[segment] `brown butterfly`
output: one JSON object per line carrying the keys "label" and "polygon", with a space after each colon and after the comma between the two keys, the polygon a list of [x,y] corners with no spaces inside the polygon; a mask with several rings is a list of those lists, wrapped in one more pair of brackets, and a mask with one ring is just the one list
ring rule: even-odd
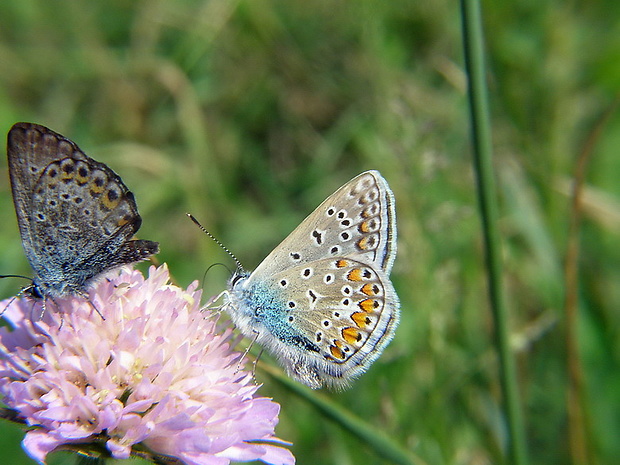
{"label": "brown butterfly", "polygon": [[157,242],[131,239],[140,227],[141,221],[134,197],[119,177],[107,166],[88,157],[74,142],[43,126],[32,123],[16,123],[8,133],[7,155],[13,198],[23,245],[28,260],[34,272],[32,283],[25,291],[34,298],[54,298],[69,295],[82,295],[89,281],[104,272],[119,266],[143,260],[160,250]]}

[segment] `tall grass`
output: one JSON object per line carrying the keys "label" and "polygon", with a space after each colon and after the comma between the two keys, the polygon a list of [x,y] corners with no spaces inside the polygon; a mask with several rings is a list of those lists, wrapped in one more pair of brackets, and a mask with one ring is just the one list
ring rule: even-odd
{"label": "tall grass", "polygon": [[510,326],[504,290],[503,267],[501,255],[502,245],[498,224],[499,220],[497,193],[493,160],[490,114],[488,96],[484,36],[480,2],[476,0],[461,0],[463,27],[463,37],[465,64],[467,76],[472,132],[473,152],[473,164],[476,177],[478,200],[483,236],[489,301],[494,320],[494,330],[497,350],[499,371],[498,375],[504,407],[502,416],[505,417],[507,451],[508,461],[515,465],[524,465],[527,461],[524,433],[523,416],[515,365],[513,349],[510,344]]}
{"label": "tall grass", "polygon": [[[189,210],[251,269],[319,203],[344,182],[365,169],[379,169],[393,188],[397,201],[399,251],[392,277],[402,303],[402,319],[394,341],[372,368],[347,391],[320,393],[349,415],[356,416],[424,464],[506,463],[508,445],[491,314],[488,304],[482,238],[471,160],[463,49],[458,5],[453,2],[360,1],[356,2],[251,0],[96,2],[27,0],[0,5],[0,129],[22,120],[44,124],[76,141],[87,153],[111,166],[135,193],[144,222],[139,236],[161,242],[160,261],[166,261],[180,285],[199,279],[210,264],[231,261],[184,216]],[[583,185],[580,228],[569,232],[571,186],[579,153],[617,93],[620,82],[618,18],[620,4],[611,0],[582,4],[546,1],[485,3],[483,13],[500,218],[509,337],[516,358],[528,453],[531,464],[566,463],[570,460],[567,385],[564,260],[570,237],[579,239],[576,331],[570,336],[580,355],[586,439],[596,463],[612,463],[620,454],[620,337],[620,266],[619,114],[612,113],[594,142]],[[298,464],[392,463],[358,434],[337,424],[308,400],[272,378],[260,365],[270,362],[263,355],[257,373],[262,393],[282,404],[278,436],[293,441]],[[31,273],[21,248],[4,164],[0,194],[0,273]],[[0,458],[13,464],[31,463],[19,448],[21,433],[9,425],[0,425]],[[204,290],[208,296],[222,290],[228,275],[222,266],[207,273]],[[0,279],[1,297],[14,295],[22,283]],[[72,463],[73,458],[59,452],[50,463]]]}

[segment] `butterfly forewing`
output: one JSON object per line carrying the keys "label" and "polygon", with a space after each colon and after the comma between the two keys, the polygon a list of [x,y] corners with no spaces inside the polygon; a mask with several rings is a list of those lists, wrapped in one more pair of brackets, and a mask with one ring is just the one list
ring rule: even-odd
{"label": "butterfly forewing", "polygon": [[36,126],[25,123],[16,123],[8,133],[7,150],[9,172],[14,203],[18,220],[18,224],[27,257],[32,265],[35,251],[33,245],[34,241],[32,236],[30,206],[35,185],[43,172],[52,160],[69,156],[75,152],[75,148],[71,142],[61,144],[56,134],[38,130]]}
{"label": "butterfly forewing", "polygon": [[395,223],[394,201],[392,193],[383,177],[376,171],[367,171],[352,179],[330,196],[312,213],[258,266],[252,275],[269,275],[287,268],[325,257],[342,257],[353,256],[357,259],[367,261],[389,274],[396,254],[396,229],[388,226]]}

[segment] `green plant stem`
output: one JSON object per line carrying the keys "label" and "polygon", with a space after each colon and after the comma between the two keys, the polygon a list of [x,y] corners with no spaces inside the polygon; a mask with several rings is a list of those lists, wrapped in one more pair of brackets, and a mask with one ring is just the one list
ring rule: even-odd
{"label": "green plant stem", "polygon": [[481,215],[485,246],[488,280],[488,291],[495,324],[496,341],[500,364],[500,374],[505,412],[509,437],[508,442],[510,462],[515,465],[525,465],[526,457],[523,423],[514,358],[510,345],[507,312],[502,287],[501,245],[498,230],[496,195],[492,164],[492,154],[487,92],[485,77],[485,70],[481,13],[479,0],[461,0],[465,62],[468,78],[468,93],[470,105],[474,155],[474,166],[477,182],[479,206]]}
{"label": "green plant stem", "polygon": [[289,389],[306,400],[324,415],[357,437],[378,455],[394,464],[403,465],[414,465],[423,463],[410,452],[402,447],[386,434],[375,426],[368,423],[352,414],[335,403],[330,401],[329,398],[298,383],[283,375],[280,371],[269,366],[263,365],[263,369]]}
{"label": "green plant stem", "polygon": [[76,465],[105,465],[106,463],[106,459],[101,457],[93,457],[81,455],[78,455],[76,459]]}

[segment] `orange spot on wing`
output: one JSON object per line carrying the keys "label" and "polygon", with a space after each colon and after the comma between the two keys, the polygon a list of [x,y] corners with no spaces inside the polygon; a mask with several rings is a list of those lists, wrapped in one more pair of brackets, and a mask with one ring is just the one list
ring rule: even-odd
{"label": "orange spot on wing", "polygon": [[62,165],[60,171],[61,175],[62,176],[60,176],[62,180],[73,179],[75,176],[75,170],[65,171],[67,170],[62,169]]}
{"label": "orange spot on wing", "polygon": [[107,196],[103,196],[102,198],[102,202],[105,207],[109,210],[111,210],[115,208],[120,202],[120,198],[118,198],[114,200],[110,200]]}
{"label": "orange spot on wing", "polygon": [[339,268],[343,268],[347,266],[348,266],[348,262],[346,260],[340,259],[336,261],[336,267]]}
{"label": "orange spot on wing", "polygon": [[372,299],[366,299],[358,303],[358,306],[365,312],[371,312],[379,306],[378,302],[376,300]]}
{"label": "orange spot on wing", "polygon": [[351,315],[351,317],[358,327],[363,329],[371,323],[370,319],[365,313],[361,312],[356,312]]}
{"label": "orange spot on wing", "polygon": [[365,221],[361,223],[359,227],[359,231],[363,233],[367,233],[370,231],[370,227],[369,226],[368,221]]}
{"label": "orange spot on wing", "polygon": [[89,182],[90,178],[89,173],[86,167],[82,165],[78,164],[76,164],[75,180],[79,185],[83,185]]}
{"label": "orange spot on wing", "polygon": [[352,344],[360,341],[362,337],[360,332],[356,329],[352,327],[348,327],[343,329],[341,333],[346,342],[350,344]]}
{"label": "orange spot on wing", "polygon": [[105,187],[104,185],[98,186],[95,182],[91,182],[89,186],[90,191],[93,195],[97,194],[101,194],[104,191]]}
{"label": "orange spot on wing", "polygon": [[358,282],[362,280],[362,269],[358,268],[355,268],[348,273],[347,277],[350,281],[354,281]]}
{"label": "orange spot on wing", "polygon": [[369,296],[377,295],[379,293],[379,289],[376,284],[368,283],[361,287],[361,292]]}
{"label": "orange spot on wing", "polygon": [[344,355],[343,351],[339,348],[335,346],[330,346],[330,351],[333,357],[334,357],[338,359],[344,359]]}

